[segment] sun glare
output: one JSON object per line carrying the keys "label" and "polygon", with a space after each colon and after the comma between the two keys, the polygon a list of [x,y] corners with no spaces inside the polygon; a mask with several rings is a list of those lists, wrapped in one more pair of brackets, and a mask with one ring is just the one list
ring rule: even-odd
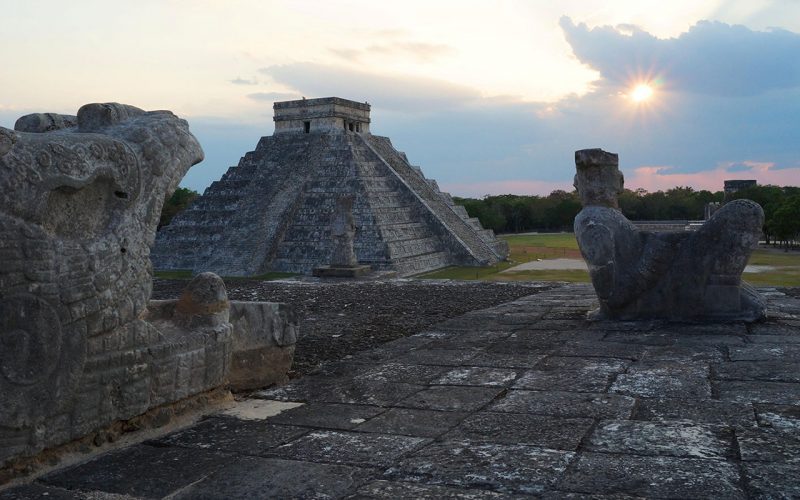
{"label": "sun glare", "polygon": [[639,103],[647,100],[652,97],[653,93],[653,89],[650,85],[646,84],[638,84],[633,90],[630,95],[634,102]]}

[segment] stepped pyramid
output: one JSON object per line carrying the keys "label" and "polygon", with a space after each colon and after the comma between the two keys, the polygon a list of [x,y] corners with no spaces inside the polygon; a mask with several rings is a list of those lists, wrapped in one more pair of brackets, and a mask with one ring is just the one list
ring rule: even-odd
{"label": "stepped pyramid", "polygon": [[249,276],[271,271],[309,273],[313,267],[329,263],[331,255],[330,220],[338,198],[344,194],[354,194],[353,212],[356,228],[354,247],[358,261],[379,270],[396,270],[402,277],[453,265],[490,265],[507,258],[508,246],[452,200],[449,194],[440,191],[435,181],[424,177],[420,168],[410,164],[405,154],[396,150],[388,138],[370,134],[370,105],[334,97],[274,103],[275,133],[260,139],[254,151],[250,151],[187,208],[158,233],[151,257],[156,269],[189,269],[195,272],[212,271],[224,276]]}

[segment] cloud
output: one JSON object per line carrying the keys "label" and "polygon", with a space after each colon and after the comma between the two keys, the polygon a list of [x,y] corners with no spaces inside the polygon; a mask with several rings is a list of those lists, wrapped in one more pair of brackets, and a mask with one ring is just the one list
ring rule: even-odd
{"label": "cloud", "polygon": [[412,112],[427,112],[452,108],[479,100],[481,96],[477,90],[466,86],[429,78],[400,75],[379,74],[333,66],[310,63],[296,63],[266,67],[259,70],[264,74],[270,76],[275,82],[295,89],[298,93],[311,97],[336,96],[360,101],[365,100],[384,108]]}
{"label": "cloud", "polygon": [[490,181],[466,183],[462,182],[445,182],[440,185],[442,191],[453,193],[458,196],[467,197],[480,198],[487,194],[494,195],[504,194],[525,195],[536,195],[545,196],[556,190],[562,190],[568,192],[575,190],[570,182],[551,182],[526,179],[518,179],[514,180]]}
{"label": "cloud", "polygon": [[258,84],[258,80],[254,78],[252,80],[244,79],[240,78],[242,77],[238,77],[236,78],[228,81],[236,85],[256,85]]}
{"label": "cloud", "polygon": [[405,41],[370,45],[363,49],[330,49],[331,52],[343,59],[349,61],[357,61],[369,56],[374,56],[412,59],[416,62],[427,63],[431,63],[439,58],[457,52],[454,48],[448,45]]}
{"label": "cloud", "polygon": [[264,101],[271,102],[276,101],[293,100],[302,97],[296,93],[274,92],[259,92],[257,93],[252,93],[247,95],[248,98],[257,101]]}
{"label": "cloud", "polygon": [[560,25],[576,57],[582,62],[597,70],[608,83],[620,86],[630,86],[633,80],[645,78],[663,80],[664,85],[677,91],[720,96],[754,96],[773,90],[800,87],[800,34],[776,28],[767,31],[754,31],[742,26],[702,20],[676,38],[659,39],[635,26],[625,25],[615,27],[603,26],[590,29],[584,24],[574,24],[569,17],[561,17]]}
{"label": "cloud", "polygon": [[756,179],[760,185],[772,184],[781,186],[792,185],[797,185],[800,174],[800,167],[777,169],[771,163],[753,162],[755,166],[750,170],[742,173],[731,166],[721,165],[712,170],[689,173],[682,173],[672,172],[672,167],[656,166],[643,166],[635,168],[632,173],[626,174],[625,186],[630,189],[643,188],[650,192],[669,189],[676,186],[690,186],[697,190],[722,191],[725,180],[742,179]]}
{"label": "cloud", "polygon": [[[565,19],[561,24],[578,57],[601,71],[593,92],[548,103],[529,103],[513,97],[486,97],[467,85],[407,75],[381,74],[307,62],[263,68],[258,76],[287,91],[250,94],[250,98],[261,102],[294,98],[336,96],[372,103],[372,133],[389,136],[398,149],[406,152],[411,163],[422,167],[425,174],[454,195],[481,196],[485,194],[546,194],[555,189],[570,189],[574,172],[574,150],[597,147],[620,154],[620,166],[630,187],[656,191],[686,184],[697,189],[720,190],[725,179],[752,178],[763,184],[796,185],[800,182],[800,126],[800,85],[792,85],[787,76],[770,81],[770,74],[742,74],[759,67],[752,54],[770,50],[773,57],[764,63],[773,69],[781,66],[791,76],[798,65],[796,54],[784,50],[798,35],[778,30],[759,32],[719,23],[699,23],[677,38],[662,40],[633,25],[589,29]],[[665,82],[646,105],[636,105],[623,94],[629,72],[658,66]],[[206,125],[197,131],[203,136],[208,158],[237,158],[256,143],[257,136],[233,146],[233,141],[218,140],[220,127]],[[217,179],[230,162],[201,170]],[[391,45],[395,40],[377,40],[376,45]],[[272,133],[267,123],[259,135]]]}

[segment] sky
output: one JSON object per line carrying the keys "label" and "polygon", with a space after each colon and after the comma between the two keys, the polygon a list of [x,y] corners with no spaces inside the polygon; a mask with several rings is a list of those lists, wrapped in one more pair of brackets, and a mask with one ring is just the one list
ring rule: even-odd
{"label": "sky", "polygon": [[372,104],[371,133],[386,136],[445,191],[458,196],[480,197],[489,194],[546,194],[555,189],[572,190],[575,150],[596,147],[618,153],[627,188],[654,191],[679,186],[720,191],[724,179],[755,179],[761,184],[800,185],[800,0],[617,0],[409,0],[399,1],[327,0],[25,0],[1,0],[0,126],[12,128],[17,117],[32,112],[74,113],[88,102],[121,102],[149,110],[169,109],[187,120],[206,152],[206,160],[191,169],[181,185],[201,192],[273,130],[272,102],[301,98],[336,96]]}

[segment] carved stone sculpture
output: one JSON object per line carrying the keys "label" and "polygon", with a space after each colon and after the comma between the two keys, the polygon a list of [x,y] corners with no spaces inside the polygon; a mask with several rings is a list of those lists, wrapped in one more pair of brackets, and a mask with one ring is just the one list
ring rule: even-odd
{"label": "carved stone sculpture", "polygon": [[737,200],[722,207],[696,232],[676,233],[640,231],[618,209],[617,197],[622,191],[624,179],[618,168],[618,156],[598,149],[588,149],[575,152],[576,169],[575,184],[584,208],[575,219],[574,230],[582,254],[587,264],[601,306],[589,316],[595,319],[620,319],[661,318],[671,320],[737,320],[754,321],[764,317],[766,304],[753,288],[740,280],[750,254],[757,245],[764,219],[763,209],[751,200]]}
{"label": "carved stone sculpture", "polygon": [[[152,286],[152,271],[149,256],[163,202],[177,185],[190,166],[202,160],[204,153],[185,122],[168,111],[146,112],[135,107],[114,103],[84,105],[75,116],[48,114],[27,115],[18,120],[14,131],[0,127],[0,402],[0,466],[9,459],[81,437],[116,420],[128,419],[150,409],[224,384],[231,371],[232,347],[236,328],[230,321],[230,308],[221,279],[205,274],[192,281],[181,300],[149,302]],[[278,304],[254,305],[263,315],[281,317]],[[287,346],[293,337],[275,333]],[[284,331],[285,322],[275,328]]]}
{"label": "carved stone sculpture", "polygon": [[352,212],[352,208],[354,197],[352,196],[342,196],[337,199],[336,206],[331,222],[331,238],[333,243],[333,247],[330,266],[345,267],[353,266],[358,264],[353,247],[355,231],[355,226]]}
{"label": "carved stone sculpture", "polygon": [[313,269],[313,275],[320,277],[356,277],[364,275],[370,272],[370,266],[359,265],[354,250],[355,225],[352,210],[354,196],[350,195],[338,197],[331,221],[330,228],[332,243],[332,252],[330,266],[321,266]]}

